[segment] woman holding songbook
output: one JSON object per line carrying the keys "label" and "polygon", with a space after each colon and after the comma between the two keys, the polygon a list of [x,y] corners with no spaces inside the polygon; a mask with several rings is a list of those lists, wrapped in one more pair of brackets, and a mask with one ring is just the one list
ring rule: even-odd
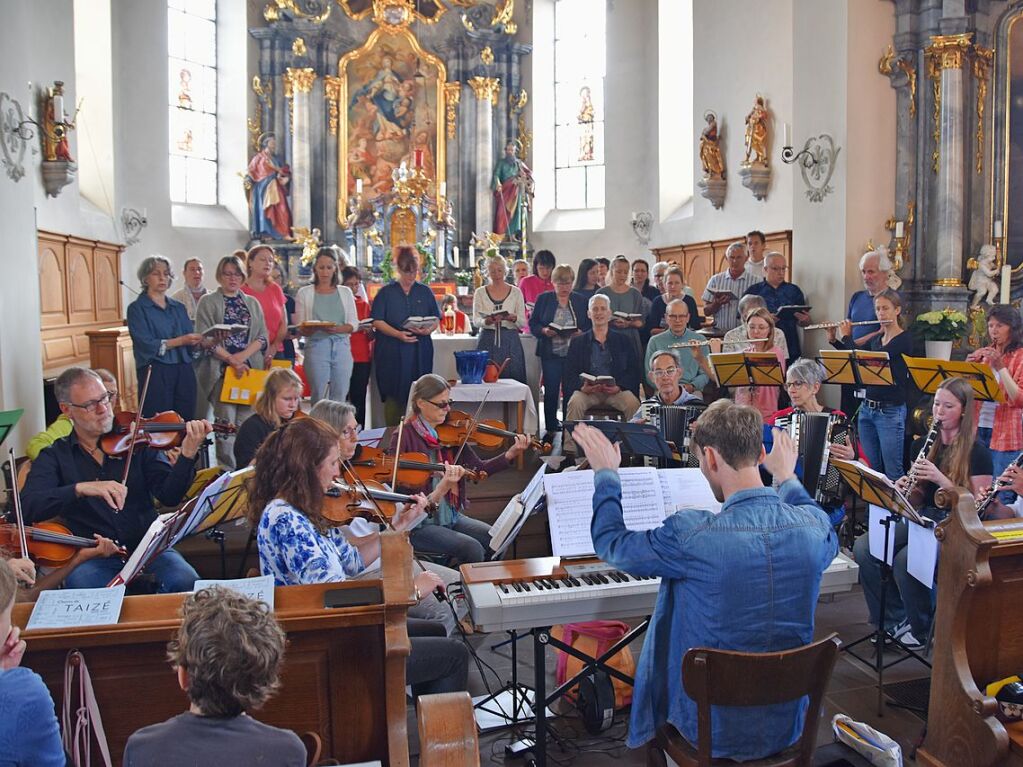
{"label": "woman holding songbook", "polygon": [[375,340],[373,361],[387,425],[396,425],[406,409],[409,389],[416,378],[433,370],[433,348],[431,334],[439,322],[440,314],[434,294],[428,286],[417,280],[420,266],[418,251],[410,244],[396,247],[394,258],[397,269],[397,279],[379,290],[372,303],[372,314]]}
{"label": "woman holding songbook", "polygon": [[[564,366],[571,338],[592,327],[588,316],[586,299],[572,289],[574,274],[570,265],[563,264],[554,268],[551,274],[554,290],[539,295],[529,320],[530,331],[537,339],[536,355],[540,358],[544,391],[545,442],[551,442],[555,433],[561,429],[557,414]],[[567,401],[562,401],[563,409],[567,408]]]}
{"label": "woman holding songbook", "polygon": [[310,400],[314,405],[321,397],[341,401],[347,397],[354,364],[351,345],[352,334],[360,327],[353,292],[341,283],[340,272],[337,256],[331,248],[320,248],[313,265],[313,280],[299,290],[296,297],[296,315],[301,331],[307,338],[305,349],[304,368],[310,389]]}
{"label": "woman holding songbook", "polygon": [[[765,449],[770,450],[773,443],[773,427],[777,424],[785,425],[801,413],[823,413],[835,417],[834,425],[830,433],[830,455],[842,460],[852,460],[857,456],[851,441],[852,436],[847,417],[842,411],[825,407],[816,399],[826,374],[822,365],[815,360],[800,358],[793,363],[786,372],[785,388],[792,403],[791,407],[777,411],[764,420],[764,435]],[[836,468],[830,465],[822,479],[825,502],[821,504],[835,525],[840,524],[845,515],[840,490],[841,479]],[[796,475],[802,481],[804,477],[804,467],[801,460],[796,467]]]}
{"label": "woman holding songbook", "polygon": [[650,304],[637,289],[629,285],[630,263],[624,255],[618,255],[611,262],[606,286],[596,292],[608,296],[612,313],[611,327],[630,338],[637,353],[642,359],[644,348],[639,331],[644,328],[650,309]]}
{"label": "woman holding songbook", "polygon": [[[198,402],[197,417],[204,418],[211,404],[216,419],[239,425],[251,414],[250,406],[221,402],[226,369],[231,368],[238,377],[245,376],[250,369],[264,369],[264,352],[269,344],[261,307],[257,300],[240,291],[245,277],[244,251],[238,251],[221,259],[215,272],[220,288],[203,296],[197,305],[195,327],[199,334],[218,333],[213,329],[218,325],[231,329],[213,336],[222,339],[195,363],[198,383]],[[233,435],[215,441],[218,462],[225,467],[234,468]]]}
{"label": "woman holding songbook", "polygon": [[[465,514],[469,504],[465,492],[464,470],[484,471],[488,476],[505,469],[530,445],[526,435],[517,435],[513,444],[506,451],[491,459],[482,460],[468,444],[460,452],[457,447],[441,445],[436,428],[445,421],[451,409],[451,392],[448,382],[436,374],[426,374],[416,381],[409,395],[412,412],[404,426],[399,447],[397,430],[393,433],[391,452],[417,452],[427,454],[432,463],[454,464],[458,482],[440,499],[438,513],[431,519],[425,520],[411,532],[410,539],[416,549],[444,554],[451,558],[453,567],[458,564],[483,561],[490,543],[490,525]],[[450,482],[451,476],[446,472],[443,478],[433,478],[427,492],[433,492],[439,482]]]}
{"label": "woman holding songbook", "polygon": [[[774,344],[775,321],[772,315],[765,309],[755,309],[748,314],[745,323],[747,342],[745,352],[773,353],[778,360],[780,366],[784,371],[785,360],[781,349]],[[779,386],[740,386],[735,389],[734,401],[738,404],[751,406],[757,409],[765,419],[769,417],[778,410]]]}
{"label": "woman holding songbook", "polygon": [[[987,319],[988,345],[973,352],[967,357],[968,361],[987,363],[994,371],[996,379],[1006,401],[997,405],[991,434],[990,445],[994,474],[999,477],[1023,449],[1023,322],[1017,309],[1007,305],[995,305],[989,309]],[[1001,494],[1002,501],[1007,504],[1012,502],[1014,493],[1006,491]]]}
{"label": "woman holding songbook", "polygon": [[525,360],[520,337],[522,328],[526,327],[526,309],[522,293],[518,288],[506,282],[507,268],[506,261],[498,252],[487,259],[488,284],[477,289],[474,293],[472,323],[481,330],[477,349],[490,352],[490,359],[498,365],[505,364],[500,377],[513,379],[527,383]]}
{"label": "woman holding songbook", "polygon": [[[912,335],[902,329],[902,300],[896,291],[886,289],[874,297],[875,312],[882,329],[881,333],[872,337],[866,347],[871,351],[888,352],[893,381],[891,386],[871,385],[866,387],[866,399],[860,407],[857,419],[858,433],[863,452],[871,466],[894,481],[903,475],[903,457],[908,395],[913,385],[903,356],[912,354]],[[828,328],[828,339],[837,347],[850,350],[858,348],[853,342],[851,321],[846,320],[836,329]]]}
{"label": "woman holding songbook", "polygon": [[[257,468],[247,485],[249,501],[248,517],[255,529],[261,574],[272,575],[277,586],[341,582],[355,577],[380,556],[381,546],[379,534],[348,539],[341,528],[333,525],[321,514],[325,495],[339,476],[340,436],[336,430],[315,418],[304,418],[271,434],[257,452],[255,463]],[[406,673],[415,695],[465,689],[467,670],[466,651],[459,642],[442,637],[413,637]],[[437,598],[433,592],[444,585],[442,578],[425,570],[413,577],[417,602]],[[426,499],[420,496],[415,506],[395,513],[391,523],[397,531],[409,530],[424,517]]]}
{"label": "woman holding songbook", "polygon": [[[936,436],[928,448],[926,439],[917,439],[912,448],[913,455],[917,456],[906,475],[896,481],[896,486],[906,494],[911,504],[925,516],[937,522],[945,518],[947,510],[936,508],[934,497],[937,490],[965,487],[978,497],[990,486],[992,478],[992,459],[986,447],[976,441],[973,388],[966,380],[957,377],[946,379],[937,389],[932,407],[933,427],[937,428]],[[886,593],[886,630],[910,649],[922,650],[930,631],[933,603],[933,591],[908,572],[908,528],[905,523],[893,527],[895,553],[892,568],[896,589],[889,588]],[[872,623],[877,624],[880,612],[881,575],[880,562],[870,554],[869,534],[865,533],[858,538],[854,546],[854,556],[860,568],[860,576]]]}

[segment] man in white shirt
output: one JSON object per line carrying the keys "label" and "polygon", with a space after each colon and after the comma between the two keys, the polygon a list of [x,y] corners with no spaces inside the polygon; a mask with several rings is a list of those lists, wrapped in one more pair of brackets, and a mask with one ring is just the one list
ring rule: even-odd
{"label": "man in white shirt", "polygon": [[208,292],[203,284],[204,268],[201,260],[193,257],[186,260],[183,269],[185,283],[184,287],[172,294],[172,298],[179,301],[185,305],[189,317],[194,323],[198,301]]}
{"label": "man in white shirt", "polygon": [[756,230],[752,230],[746,236],[746,244],[748,259],[746,268],[761,280],[765,279],[764,265],[766,238],[763,232]]}
{"label": "man in white shirt", "polygon": [[702,296],[705,315],[714,317],[714,327],[721,331],[728,331],[739,325],[740,321],[737,309],[738,300],[750,286],[763,280],[746,269],[747,256],[745,242],[734,242],[727,248],[725,257],[729,268],[711,276]]}

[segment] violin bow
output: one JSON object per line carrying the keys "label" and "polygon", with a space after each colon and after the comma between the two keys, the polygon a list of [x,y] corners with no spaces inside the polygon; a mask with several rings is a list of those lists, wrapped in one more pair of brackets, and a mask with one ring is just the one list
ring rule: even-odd
{"label": "violin bow", "polygon": [[8,467],[11,479],[11,491],[13,499],[17,531],[22,558],[29,559],[29,551],[27,541],[24,521],[15,467],[15,454],[12,446],[9,450],[9,456]]}
{"label": "violin bow", "polygon": [[125,464],[123,475],[120,483],[126,487],[132,459],[138,437],[140,424],[142,419],[142,412],[152,374],[152,366],[151,364],[146,367],[146,372],[142,390],[134,423]]}
{"label": "violin bow", "polygon": [[[385,515],[376,499],[371,495],[367,486],[348,461],[339,461],[345,474],[351,478],[365,496],[373,505],[378,521],[392,532],[398,532],[389,518]],[[413,547],[412,556],[413,562],[420,567],[421,572],[428,572],[421,560],[417,557]],[[433,592],[439,601],[446,601],[446,597],[442,588],[438,586]]]}
{"label": "violin bow", "polygon": [[490,390],[487,389],[477,408],[476,412],[471,419],[465,435],[452,463],[457,464],[464,449],[469,439],[475,430],[484,406],[489,396]]}

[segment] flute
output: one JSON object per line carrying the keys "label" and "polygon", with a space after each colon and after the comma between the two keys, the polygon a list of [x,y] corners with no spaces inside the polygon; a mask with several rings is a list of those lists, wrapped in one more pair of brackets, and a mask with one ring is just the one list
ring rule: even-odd
{"label": "flute", "polygon": [[[808,325],[803,327],[804,330],[822,329],[837,328],[842,324],[842,320],[837,322],[825,322]],[[874,320],[872,321],[858,321],[849,323],[852,327],[879,324],[880,325],[886,325],[891,324],[891,320],[885,321]]]}
{"label": "flute", "polygon": [[701,339],[699,340],[695,340],[670,344],[667,348],[671,349],[686,348],[692,348],[700,346],[708,345],[711,343],[711,339]]}

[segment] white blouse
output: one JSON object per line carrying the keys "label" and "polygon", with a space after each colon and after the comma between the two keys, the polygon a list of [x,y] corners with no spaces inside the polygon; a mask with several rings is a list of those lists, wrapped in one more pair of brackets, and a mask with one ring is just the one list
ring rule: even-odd
{"label": "white blouse", "polygon": [[520,330],[527,325],[525,301],[520,290],[514,286],[510,286],[510,291],[503,301],[495,302],[488,293],[487,286],[483,286],[475,290],[473,302],[472,322],[474,326],[480,329],[493,328],[484,323],[484,317],[499,311],[506,311],[516,317],[516,322],[502,321],[501,327],[512,330]]}

